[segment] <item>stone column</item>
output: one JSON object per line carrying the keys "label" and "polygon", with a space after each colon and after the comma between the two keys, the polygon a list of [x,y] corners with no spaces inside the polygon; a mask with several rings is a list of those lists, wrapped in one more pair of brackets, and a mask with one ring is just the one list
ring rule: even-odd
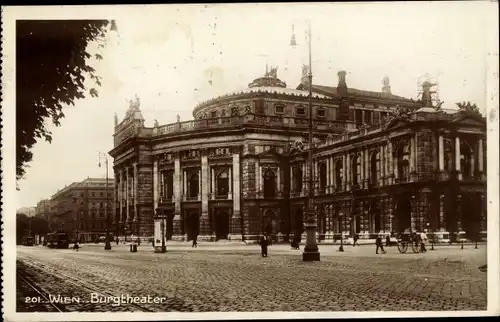
{"label": "stone column", "polygon": [[439,162],[438,164],[439,168],[439,172],[444,172],[444,139],[442,135],[440,133],[438,140],[438,150]]}
{"label": "stone column", "polygon": [[130,221],[130,210],[129,212],[130,205],[129,186],[129,169],[127,166],[125,169],[125,189],[126,207],[126,218],[127,226]]}
{"label": "stone column", "polygon": [[187,170],[183,170],[183,176],[182,180],[183,188],[183,200],[187,200]]}
{"label": "stone column", "polygon": [[335,189],[338,183],[337,184],[336,169],[336,163],[332,155],[331,160],[331,170],[332,168],[331,177],[331,187],[330,192],[333,193],[335,192]]}
{"label": "stone column", "polygon": [[289,166],[289,170],[290,174],[289,178],[290,178],[289,180],[290,192],[295,192],[294,181],[293,170],[293,166]]}
{"label": "stone column", "polygon": [[158,163],[155,157],[155,161],[153,163],[153,211],[156,212],[156,210],[158,207],[159,198],[158,193]]}
{"label": "stone column", "polygon": [[214,195],[216,194],[215,185],[216,178],[215,177],[215,171],[214,167],[211,167],[210,183],[211,185],[211,198],[214,199]]}
{"label": "stone column", "polygon": [[307,194],[308,189],[307,178],[308,175],[306,163],[305,161],[303,164],[302,162],[302,193],[303,195]]}
{"label": "stone column", "polygon": [[120,226],[122,223],[124,218],[123,207],[123,190],[124,184],[123,173],[123,169],[122,167],[119,171],[120,180],[119,183],[119,207],[120,207],[119,212],[119,216],[120,216],[119,220]]}
{"label": "stone column", "polygon": [[208,212],[208,192],[210,184],[209,181],[209,176],[208,157],[205,151],[202,151],[201,160],[201,171],[200,182],[201,188],[200,192],[201,198],[201,205],[200,228],[200,240],[210,240],[210,228]]}
{"label": "stone column", "polygon": [[175,203],[174,204],[174,215],[173,222],[174,230],[172,240],[182,240],[181,229],[181,211],[182,195],[181,191],[182,183],[182,174],[180,164],[180,160],[177,154],[174,159],[174,176],[173,180],[174,196]]}
{"label": "stone column", "polygon": [[457,176],[458,180],[462,180],[462,175],[460,165],[460,154],[461,156],[460,149],[460,139],[457,135],[455,138],[455,169],[457,173]]}
{"label": "stone column", "polygon": [[473,177],[475,176],[475,151],[472,151],[470,158],[470,173],[466,175]]}
{"label": "stone column", "polygon": [[231,221],[230,234],[230,239],[235,240],[242,241],[241,219],[240,206],[241,188],[240,181],[241,183],[240,170],[240,157],[239,153],[235,153],[237,154],[233,154],[233,163],[232,167],[233,173],[232,177],[233,191],[233,208]]}
{"label": "stone column", "polygon": [[259,172],[258,176],[259,188],[259,193],[262,194],[263,192],[263,180],[264,182],[262,175],[262,167],[263,166],[259,165]]}
{"label": "stone column", "polygon": [[326,183],[325,192],[327,195],[330,191],[330,187],[331,173],[330,174],[331,170],[330,159],[329,156],[326,160]]}
{"label": "stone column", "polygon": [[415,143],[415,139],[416,138],[412,137],[410,139],[410,151],[409,170],[409,176],[408,180],[410,181],[414,181],[414,175],[416,171],[415,170],[415,161],[416,157],[415,154],[416,150]]}
{"label": "stone column", "polygon": [[228,199],[232,199],[232,171],[231,166],[228,170]]}
{"label": "stone column", "polygon": [[259,179],[260,171],[260,167],[258,158],[255,162],[255,197],[257,198],[259,197],[260,183]]}
{"label": "stone column", "polygon": [[484,171],[484,167],[483,160],[484,162],[483,153],[483,140],[481,139],[479,139],[478,144],[478,170],[480,173],[482,175]]}
{"label": "stone column", "polygon": [[277,197],[280,197],[281,189],[281,170],[279,166],[278,166],[276,170],[277,174]]}
{"label": "stone column", "polygon": [[363,164],[365,169],[364,174],[364,188],[367,190],[370,177],[370,154],[368,149],[364,150],[364,162],[361,163]]}
{"label": "stone column", "polygon": [[379,158],[380,166],[380,177],[379,181],[381,186],[383,186],[385,181],[385,175],[386,177],[385,170],[385,164],[386,160],[385,153],[385,149],[384,145],[381,145],[380,148],[380,160]]}
{"label": "stone column", "polygon": [[392,184],[394,182],[394,178],[393,157],[393,150],[392,143],[389,139],[387,145],[388,146],[387,157],[388,172],[387,173],[388,180],[388,184]]}
{"label": "stone column", "polygon": [[338,183],[341,185],[343,185],[342,190],[342,191],[346,189],[347,177],[347,171],[346,160],[346,156],[345,153],[342,157],[342,182]]}
{"label": "stone column", "polygon": [[350,191],[351,177],[351,163],[350,156],[348,152],[347,151],[345,157],[346,170],[345,174],[346,182],[346,190],[349,191]]}
{"label": "stone column", "polygon": [[[138,205],[138,196],[139,188],[138,184],[139,180],[138,175],[138,167],[137,163],[133,163],[133,169],[134,173],[133,180],[134,185],[133,186],[133,199],[134,203],[133,208],[134,212],[133,217],[133,227],[137,227],[135,228],[138,229],[137,224],[138,218],[139,220]],[[138,231],[134,231],[135,235],[140,233]]]}
{"label": "stone column", "polygon": [[202,195],[202,178],[201,169],[199,169],[198,172],[198,195],[197,197],[198,201],[201,201]]}

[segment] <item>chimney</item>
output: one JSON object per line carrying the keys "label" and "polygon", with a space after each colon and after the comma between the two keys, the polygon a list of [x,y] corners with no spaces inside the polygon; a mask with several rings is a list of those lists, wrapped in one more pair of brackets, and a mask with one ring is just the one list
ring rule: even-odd
{"label": "chimney", "polygon": [[337,91],[338,95],[343,96],[347,96],[347,92],[348,90],[346,82],[346,72],[342,70],[338,72],[338,80]]}

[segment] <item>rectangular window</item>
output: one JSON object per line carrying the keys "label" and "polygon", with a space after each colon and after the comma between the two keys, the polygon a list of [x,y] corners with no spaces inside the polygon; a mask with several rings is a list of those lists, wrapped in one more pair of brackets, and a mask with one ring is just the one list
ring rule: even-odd
{"label": "rectangular window", "polygon": [[326,117],[326,110],[324,108],[320,108],[318,109],[317,110],[317,116],[320,117]]}
{"label": "rectangular window", "polygon": [[275,108],[275,113],[278,114],[283,114],[284,112],[284,106],[282,105],[276,105]]}
{"label": "rectangular window", "polygon": [[212,111],[211,113],[211,117],[214,118],[218,117],[217,116],[217,112],[216,111]]}
{"label": "rectangular window", "polygon": [[365,111],[365,118],[364,122],[369,124],[372,123],[372,112],[368,111]]}
{"label": "rectangular window", "polygon": [[265,104],[264,100],[260,99],[255,101],[255,114],[265,115]]}
{"label": "rectangular window", "polygon": [[306,112],[304,107],[297,107],[296,112],[297,115],[302,116],[306,115]]}

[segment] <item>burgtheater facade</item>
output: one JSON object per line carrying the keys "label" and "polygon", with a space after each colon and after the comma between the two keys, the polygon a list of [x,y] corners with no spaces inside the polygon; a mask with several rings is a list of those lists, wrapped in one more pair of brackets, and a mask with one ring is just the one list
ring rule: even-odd
{"label": "burgtheater facade", "polygon": [[[146,238],[158,235],[157,217],[167,218],[162,226],[166,239],[189,240],[196,234],[199,240],[257,240],[260,233],[267,232],[277,241],[287,241],[294,234],[303,232],[303,212],[307,205],[308,187],[308,82],[305,76],[296,89],[288,88],[277,76],[276,68],[250,83],[247,89],[203,102],[193,109],[194,120],[145,127],[138,100],[131,103],[124,120],[115,119],[114,149],[110,153],[114,160],[115,207],[114,226],[119,236],[137,235]],[[413,100],[391,94],[388,77],[384,79],[381,93],[348,88],[345,72],[340,71],[336,87],[313,85],[313,178],[319,242],[329,242],[357,233],[363,239],[372,239],[377,234],[427,230],[443,240],[486,234],[486,123],[475,107],[466,106],[456,110],[445,110],[432,104],[430,83],[424,83],[421,100]]]}

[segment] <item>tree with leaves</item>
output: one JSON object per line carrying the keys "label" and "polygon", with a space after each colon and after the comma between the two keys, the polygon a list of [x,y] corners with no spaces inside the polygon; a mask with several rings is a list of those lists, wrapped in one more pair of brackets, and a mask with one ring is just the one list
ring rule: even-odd
{"label": "tree with leaves", "polygon": [[[95,98],[98,94],[96,88],[87,88],[84,84],[86,77],[90,77],[96,87],[101,86],[101,79],[89,64],[89,60],[92,56],[88,51],[88,45],[96,40],[99,49],[105,45],[105,36],[109,29],[116,30],[116,26],[113,21],[101,20],[17,20],[16,25],[16,175],[18,180],[24,177],[27,165],[32,159],[33,155],[30,151],[36,142],[41,138],[51,143],[52,137],[46,122],[51,120],[57,127],[64,116],[63,109],[74,104],[76,99],[81,99],[89,95]],[[97,61],[103,57],[97,52],[94,57]]]}

